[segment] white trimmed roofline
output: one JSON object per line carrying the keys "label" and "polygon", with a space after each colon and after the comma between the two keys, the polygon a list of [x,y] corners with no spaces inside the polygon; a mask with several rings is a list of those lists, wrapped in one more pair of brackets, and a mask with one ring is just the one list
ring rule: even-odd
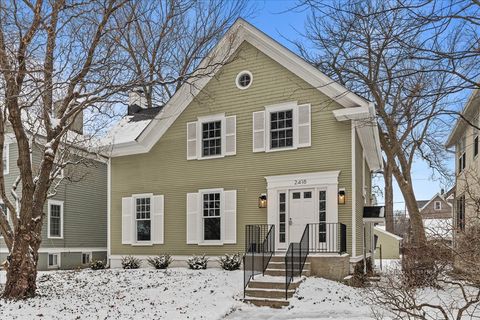
{"label": "white trimmed roofline", "polygon": [[[455,124],[455,125],[446,141],[445,146],[447,149],[453,147],[456,143],[464,131],[466,127],[466,122],[459,116]],[[475,89],[470,96],[465,106],[462,111],[462,115],[468,118],[471,107],[475,99],[480,99],[480,89]]]}
{"label": "white trimmed roofline", "polygon": [[[265,54],[333,100],[346,108],[355,108],[362,107],[371,108],[371,103],[337,83],[294,53],[243,19],[238,19],[214,48],[209,56],[203,59],[198,69],[209,69],[209,76],[202,76],[189,83],[183,84],[161,111],[145,128],[135,140],[118,144],[113,143],[112,157],[144,153],[148,152],[180,115],[195,97],[217,73],[219,68],[210,67],[215,61],[220,62],[228,60],[243,42],[247,41]],[[379,147],[378,130],[373,130],[373,142],[372,149],[378,162],[381,158],[380,149],[376,150],[373,149]],[[380,168],[382,163],[380,160],[378,166],[371,164],[371,169]]]}

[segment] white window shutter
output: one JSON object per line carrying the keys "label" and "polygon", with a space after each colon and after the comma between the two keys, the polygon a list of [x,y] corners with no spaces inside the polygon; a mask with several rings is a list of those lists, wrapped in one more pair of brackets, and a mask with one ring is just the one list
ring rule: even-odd
{"label": "white window shutter", "polygon": [[199,193],[187,193],[187,233],[186,237],[187,241],[187,244],[198,244],[200,236],[199,233],[199,225],[198,227],[199,221],[200,210],[199,199]]}
{"label": "white window shutter", "polygon": [[190,122],[188,123],[187,124],[187,160],[197,159],[197,122]]}
{"label": "white window shutter", "polygon": [[155,244],[164,244],[164,195],[158,195],[153,197],[153,205],[152,226],[153,224],[152,231],[153,231],[152,238],[152,242]]}
{"label": "white window shutter", "polygon": [[230,190],[224,192],[224,232],[225,230],[224,237],[224,244],[236,244],[236,222],[237,218],[236,209],[236,190]]}
{"label": "white window shutter", "polygon": [[298,147],[307,147],[311,146],[311,106],[308,104],[304,105],[299,105],[298,108],[297,127],[298,125]]}
{"label": "white window shutter", "polygon": [[260,152],[265,151],[265,111],[260,111],[258,112],[254,112],[253,115],[253,152]]}
{"label": "white window shutter", "polygon": [[229,156],[231,155],[235,155],[236,153],[236,116],[230,116],[225,118],[225,129],[226,127],[225,136],[225,155]]}
{"label": "white window shutter", "polygon": [[133,240],[134,229],[133,218],[133,197],[123,197],[122,200],[122,244],[132,244]]}

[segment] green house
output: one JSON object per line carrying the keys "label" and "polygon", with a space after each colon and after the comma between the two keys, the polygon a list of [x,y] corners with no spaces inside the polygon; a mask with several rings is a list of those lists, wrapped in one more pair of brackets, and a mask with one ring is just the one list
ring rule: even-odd
{"label": "green house", "polygon": [[[199,69],[212,68],[208,74],[183,85],[167,104],[161,108],[145,109],[141,92],[132,92],[129,113],[112,131],[113,147],[108,166],[109,194],[108,256],[112,267],[119,267],[122,256],[133,255],[142,258],[168,252],[179,265],[193,254],[205,254],[214,257],[227,253],[251,251],[252,244],[249,226],[257,226],[255,237],[264,238],[260,231],[262,225],[273,225],[275,254],[284,255],[291,243],[300,241],[305,230],[309,229],[309,251],[311,256],[340,257],[348,262],[359,261],[364,255],[372,252],[373,235],[371,223],[363,220],[364,207],[371,205],[371,173],[381,169],[381,154],[373,104],[345,88],[245,21],[240,18],[212,51],[210,58],[203,61]],[[216,58],[227,62],[218,67],[211,67]]]}

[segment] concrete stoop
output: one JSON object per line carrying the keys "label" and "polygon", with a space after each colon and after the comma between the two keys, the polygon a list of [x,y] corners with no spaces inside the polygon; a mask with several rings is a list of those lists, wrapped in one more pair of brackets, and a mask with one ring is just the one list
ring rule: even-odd
{"label": "concrete stoop", "polygon": [[301,282],[305,279],[305,276],[310,276],[310,264],[306,262],[302,273],[302,277],[295,278],[289,286],[288,291],[285,290],[285,273],[286,273],[284,261],[284,257],[276,257],[274,256],[269,263],[264,276],[255,276],[255,278],[250,281],[245,291],[245,297],[244,302],[259,306],[265,306],[275,308],[281,308],[289,305],[289,301],[285,298],[290,298],[293,296]]}

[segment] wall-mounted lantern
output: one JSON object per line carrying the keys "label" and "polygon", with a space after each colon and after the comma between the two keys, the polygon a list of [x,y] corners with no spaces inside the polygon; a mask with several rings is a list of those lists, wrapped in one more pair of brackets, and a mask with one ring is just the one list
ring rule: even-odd
{"label": "wall-mounted lantern", "polygon": [[266,208],[267,206],[267,195],[265,194],[261,194],[258,199],[258,207],[261,208]]}
{"label": "wall-mounted lantern", "polygon": [[345,188],[340,188],[338,191],[338,204],[345,204],[346,202],[346,193]]}

